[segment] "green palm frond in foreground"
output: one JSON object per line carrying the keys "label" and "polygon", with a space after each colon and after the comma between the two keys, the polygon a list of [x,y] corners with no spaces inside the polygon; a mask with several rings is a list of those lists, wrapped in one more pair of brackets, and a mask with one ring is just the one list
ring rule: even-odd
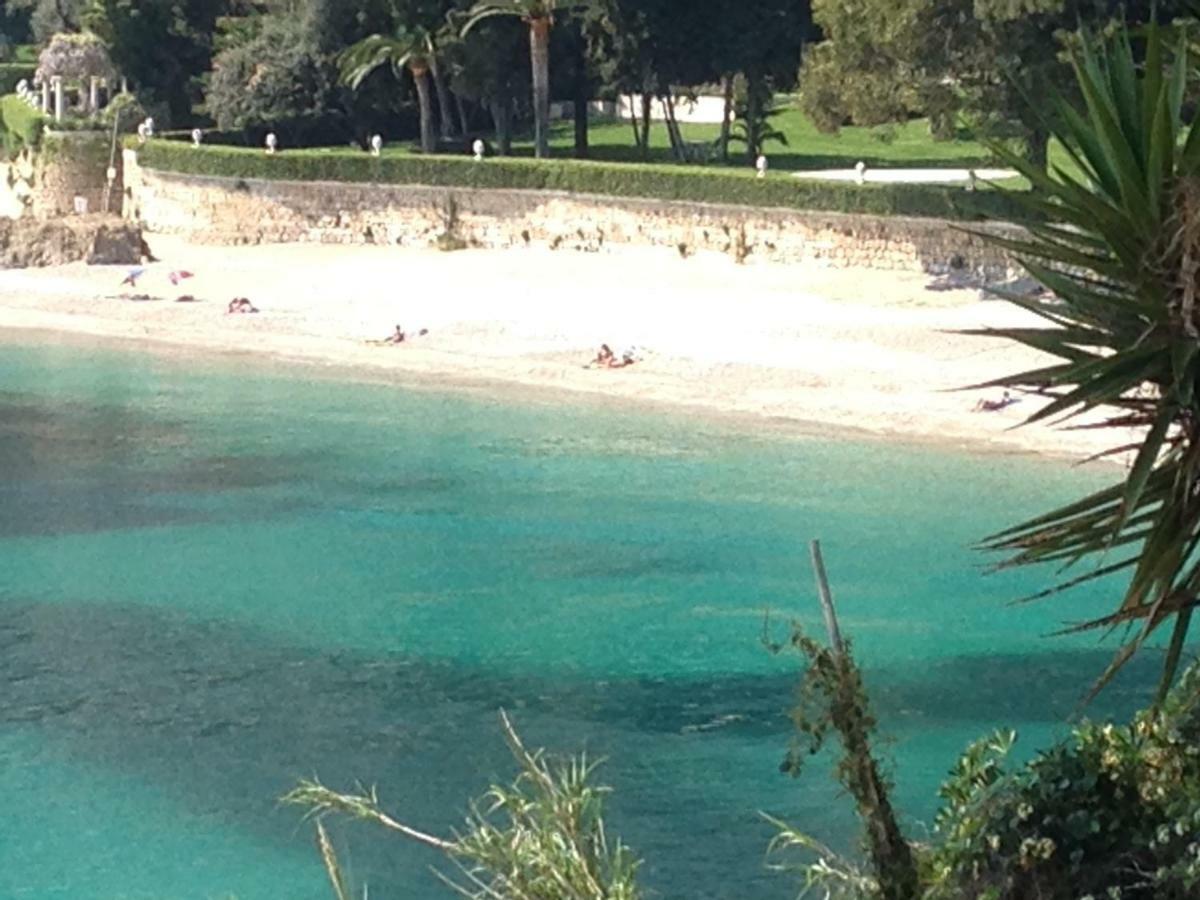
{"label": "green palm frond in foreground", "polygon": [[1152,25],[1135,41],[1126,30],[1108,41],[1084,35],[1073,63],[1084,108],[1077,110],[1062,99],[1054,103],[1051,128],[1082,174],[1041,171],[1002,149],[998,151],[1033,184],[1029,204],[1039,220],[1024,238],[998,241],[1016,254],[1031,275],[1053,292],[1053,299],[1008,297],[1049,324],[1039,328],[988,329],[978,333],[1010,339],[1057,357],[1057,364],[991,381],[1039,395],[1048,400],[1028,422],[1101,411],[1103,418],[1084,427],[1136,430],[1138,442],[1111,451],[1132,453],[1133,461],[1124,482],[988,538],[983,546],[1010,554],[1002,566],[1055,562],[1066,568],[1085,559],[1100,559],[1096,567],[1037,596],[1041,597],[1118,572],[1129,573],[1130,581],[1115,612],[1070,630],[1126,627],[1128,638],[1095,687],[1099,691],[1161,625],[1173,624],[1161,688],[1164,692],[1175,676],[1200,587],[1200,399],[1200,314],[1200,128],[1182,118],[1189,71],[1184,34],[1175,47]]}

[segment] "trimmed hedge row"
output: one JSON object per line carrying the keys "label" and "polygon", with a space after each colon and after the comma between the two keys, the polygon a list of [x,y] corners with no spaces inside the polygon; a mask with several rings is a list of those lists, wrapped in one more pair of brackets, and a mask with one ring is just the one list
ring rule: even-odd
{"label": "trimmed hedge row", "polygon": [[0,63],[0,95],[13,93],[21,80],[26,80],[32,85],[37,65],[25,63]]}
{"label": "trimmed hedge row", "polygon": [[781,173],[759,180],[753,172],[667,165],[497,158],[478,163],[468,157],[430,156],[372,156],[357,150],[315,149],[285,151],[271,155],[256,149],[209,145],[197,148],[178,141],[154,140],[139,148],[139,160],[145,168],[185,174],[247,179],[395,184],[473,188],[536,190],[760,207],[938,218],[965,221],[988,219],[1019,221],[1029,218],[1024,206],[1007,192],[987,190],[970,191],[943,185],[907,184],[862,185],[802,180]]}
{"label": "trimmed hedge row", "polygon": [[0,98],[0,132],[6,152],[11,156],[23,148],[35,148],[39,145],[48,120],[46,116],[39,110],[32,108],[16,95],[10,94]]}

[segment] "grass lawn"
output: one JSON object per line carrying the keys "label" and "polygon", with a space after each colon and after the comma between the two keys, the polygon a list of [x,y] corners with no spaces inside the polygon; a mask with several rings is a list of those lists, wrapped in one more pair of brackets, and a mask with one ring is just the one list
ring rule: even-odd
{"label": "grass lawn", "polygon": [[[800,110],[788,108],[772,119],[772,125],[787,137],[787,147],[775,141],[767,145],[766,152],[774,168],[794,171],[830,168],[851,168],[860,160],[871,166],[937,167],[942,166],[982,166],[990,160],[988,149],[973,141],[935,141],[930,134],[927,120],[913,120],[903,124],[878,128],[847,127],[834,134],[820,133]],[[591,156],[596,159],[615,161],[638,161],[642,157],[633,144],[632,126],[628,123],[594,123],[589,132]],[[652,122],[650,160],[657,162],[673,162],[665,124]],[[719,136],[719,125],[683,125],[683,138],[689,142],[714,142]],[[560,154],[567,155],[573,149],[573,128],[570,122],[556,124],[551,144]],[[748,166],[744,146],[732,143],[730,165]],[[521,145],[517,149],[531,152],[531,148]]]}
{"label": "grass lawn", "polygon": [[[860,160],[873,167],[981,167],[991,162],[991,156],[984,146],[971,140],[935,141],[930,134],[927,119],[913,120],[903,124],[871,128],[847,127],[834,134],[824,134],[818,131],[800,110],[788,107],[772,119],[773,126],[786,135],[789,144],[769,143],[766,149],[774,171],[794,171],[833,168],[852,168]],[[590,158],[598,161],[643,162],[642,154],[634,145],[632,125],[627,122],[593,122],[589,130]],[[665,125],[657,121],[651,124],[649,162],[675,164]],[[571,156],[574,145],[573,122],[564,121],[553,124],[551,139],[553,156],[562,158]],[[691,143],[714,142],[719,138],[720,125],[682,125],[684,139]],[[533,156],[532,135],[524,134],[514,142],[513,153],[517,156]],[[750,166],[742,146],[732,142],[729,166]],[[414,146],[394,144],[384,153],[406,153],[415,151]]]}

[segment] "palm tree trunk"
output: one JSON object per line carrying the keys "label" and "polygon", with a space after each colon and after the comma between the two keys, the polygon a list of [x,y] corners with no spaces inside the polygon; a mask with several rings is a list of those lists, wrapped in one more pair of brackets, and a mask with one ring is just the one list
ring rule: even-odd
{"label": "palm tree trunk", "polygon": [[673,95],[669,86],[660,99],[664,109],[665,122],[673,154],[677,161],[686,162],[686,150],[675,114],[675,108]]}
{"label": "palm tree trunk", "polygon": [[450,141],[456,136],[456,132],[449,90],[443,77],[436,59],[431,58],[429,64],[438,99],[440,133],[443,140]]}
{"label": "palm tree trunk", "polygon": [[746,106],[747,112],[745,125],[746,131],[747,159],[751,165],[755,165],[759,154],[760,132],[760,91],[759,74],[752,72],[746,72],[746,80],[747,102]]}
{"label": "palm tree trunk", "polygon": [[575,75],[573,86],[574,152],[575,158],[586,159],[589,155],[589,117],[590,87],[585,49],[586,45],[581,35],[574,44],[576,48],[575,63]]}
{"label": "palm tree trunk", "polygon": [[453,97],[455,102],[463,137],[467,137],[471,130],[470,119],[466,103],[461,94],[451,91]]}
{"label": "palm tree trunk", "polygon": [[648,159],[650,147],[649,142],[652,111],[652,96],[649,90],[648,86],[644,86],[641,98],[642,140],[641,139],[642,156],[643,160]]}
{"label": "palm tree trunk", "polygon": [[429,86],[429,71],[427,67],[413,66],[409,68],[413,76],[418,96],[420,116],[421,147],[423,152],[429,154],[435,153],[437,149],[437,137],[434,130],[433,112]]}
{"label": "palm tree trunk", "polygon": [[729,145],[733,110],[734,100],[734,76],[730,74],[724,77],[724,101],[723,116],[719,141],[720,158],[724,162],[728,162],[729,154]]}
{"label": "palm tree trunk", "polygon": [[506,101],[493,101],[490,105],[491,114],[494,122],[498,153],[502,156],[507,156],[511,154],[511,104]]}
{"label": "palm tree trunk", "polygon": [[549,79],[549,37],[552,20],[547,16],[529,19],[534,108],[535,124],[535,153],[538,158],[549,158],[549,149],[550,88]]}

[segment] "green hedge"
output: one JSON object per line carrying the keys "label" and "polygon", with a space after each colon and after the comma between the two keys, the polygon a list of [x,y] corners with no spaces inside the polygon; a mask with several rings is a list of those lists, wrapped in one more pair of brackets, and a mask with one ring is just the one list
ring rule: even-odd
{"label": "green hedge", "polygon": [[13,93],[21,80],[27,80],[31,86],[36,70],[36,65],[25,63],[0,63],[0,95]]}
{"label": "green hedge", "polygon": [[285,151],[272,155],[255,149],[208,145],[198,149],[180,141],[154,140],[140,148],[139,159],[146,168],[188,174],[250,179],[425,185],[453,187],[538,190],[761,207],[927,217],[967,221],[989,218],[1015,221],[1029,218],[1022,204],[1007,193],[988,190],[971,191],[942,185],[887,184],[865,185],[800,180],[781,173],[759,180],[753,172],[682,166],[500,158],[477,163],[468,157],[385,155],[377,158],[360,151],[338,149]]}
{"label": "green hedge", "polygon": [[0,97],[0,133],[7,155],[12,155],[24,148],[37,148],[41,141],[48,119],[40,110],[31,107],[15,95],[10,94]]}

